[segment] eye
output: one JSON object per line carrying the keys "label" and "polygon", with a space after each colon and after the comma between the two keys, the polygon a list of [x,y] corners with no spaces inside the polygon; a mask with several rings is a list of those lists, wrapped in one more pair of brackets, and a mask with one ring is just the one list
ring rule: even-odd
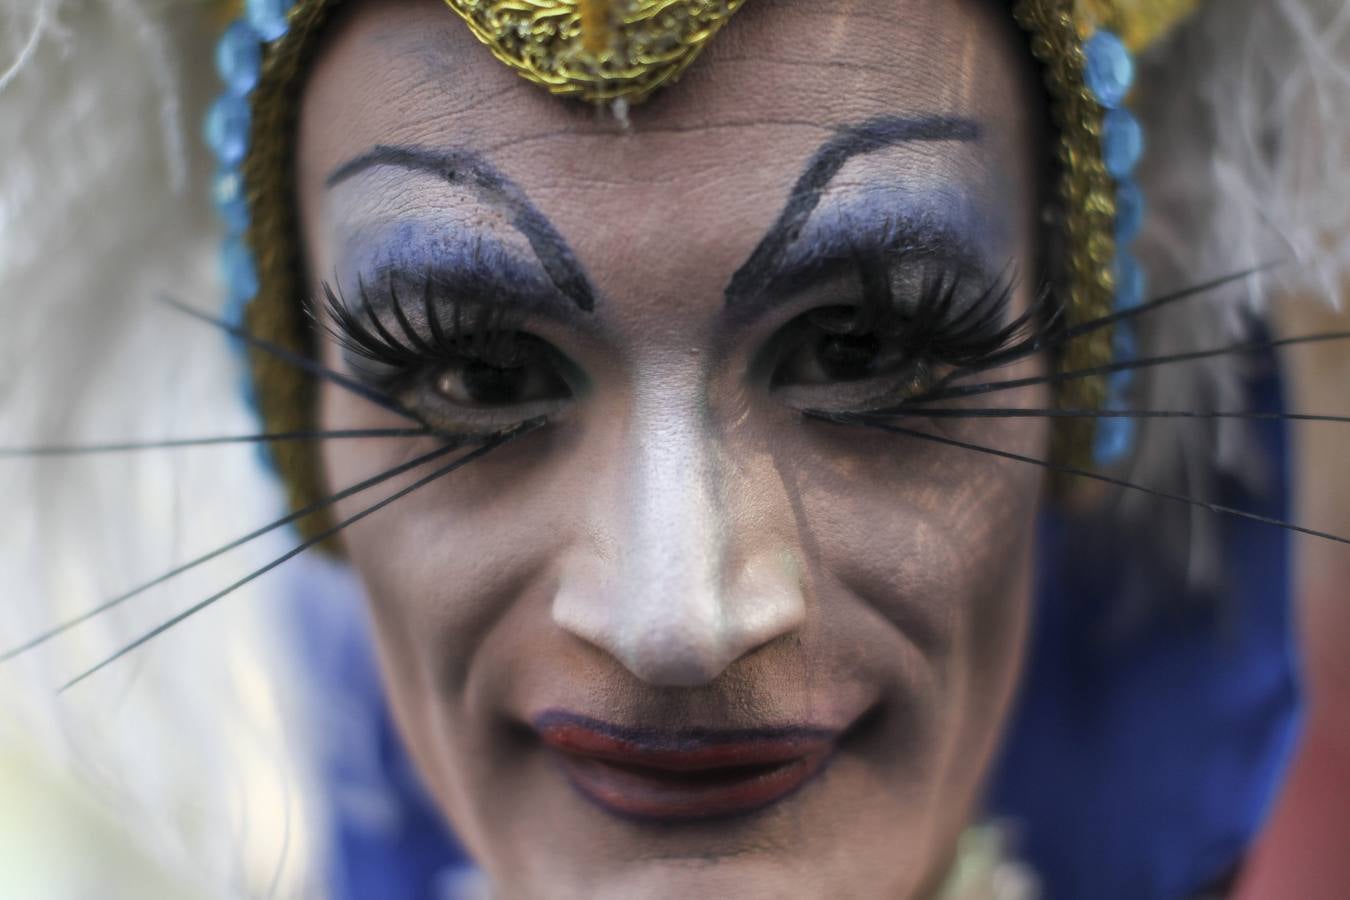
{"label": "eye", "polygon": [[774,386],[858,381],[875,375],[880,360],[881,342],[874,334],[837,334],[815,328],[814,333],[806,335],[800,344],[782,360],[774,376]]}
{"label": "eye", "polygon": [[929,367],[902,339],[869,326],[859,308],[831,307],[808,313],[787,326],[779,339],[769,384],[770,389],[789,405],[807,408],[857,410],[874,403],[887,402],[918,393],[927,382]]}
{"label": "eye", "polygon": [[456,432],[486,432],[511,426],[530,418],[555,414],[574,398],[573,384],[582,383],[580,373],[562,355],[546,343],[525,333],[508,333],[496,335],[490,344],[476,346],[468,341],[452,358],[426,362],[402,393],[404,401],[433,426]]}
{"label": "eye", "polygon": [[536,356],[514,365],[498,365],[485,360],[465,359],[443,369],[435,375],[434,390],[448,401],[466,407],[486,408],[510,406],[539,401],[564,399],[570,396],[570,390],[551,362]]}

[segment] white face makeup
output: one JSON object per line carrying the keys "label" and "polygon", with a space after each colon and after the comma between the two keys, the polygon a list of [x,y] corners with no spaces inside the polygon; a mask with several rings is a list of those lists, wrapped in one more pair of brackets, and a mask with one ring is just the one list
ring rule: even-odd
{"label": "white face makeup", "polygon": [[[487,433],[541,416],[548,423],[345,532],[346,550],[366,585],[388,692],[408,748],[445,814],[505,897],[916,896],[940,876],[973,806],[1020,667],[1040,477],[1032,466],[803,415],[807,409],[846,415],[905,398],[945,371],[965,347],[925,311],[945,297],[954,311],[995,309],[994,326],[1028,309],[1038,257],[1040,114],[1027,52],[998,7],[973,0],[879,0],[827,5],[760,1],[747,7],[680,84],[634,111],[627,128],[595,110],[547,97],[502,68],[437,0],[356,4],[317,62],[305,94],[298,174],[310,271],[352,311],[364,305],[406,347],[391,360],[326,343],[326,360],[395,394],[444,431]],[[331,485],[347,485],[432,448],[432,439],[327,443],[322,458]],[[960,420],[914,426],[1011,452],[1044,455],[1047,433],[1039,420]],[[375,428],[403,422],[339,390],[322,395],[324,428]],[[1041,387],[1009,392],[1010,405],[1045,405]],[[1038,372],[1041,361],[1026,359],[1008,377]]]}

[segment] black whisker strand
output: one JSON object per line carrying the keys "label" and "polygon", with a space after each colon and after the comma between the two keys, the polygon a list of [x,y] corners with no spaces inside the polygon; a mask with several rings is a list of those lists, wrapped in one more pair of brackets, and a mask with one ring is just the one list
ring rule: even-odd
{"label": "black whisker strand", "polygon": [[974,418],[1071,418],[1188,419],[1228,419],[1270,421],[1296,421],[1342,423],[1350,423],[1350,416],[1291,413],[1166,410],[1112,410],[1033,408],[972,408],[904,407],[882,413],[867,414],[890,418],[949,419]]}
{"label": "black whisker strand", "polygon": [[1036,385],[1051,384],[1126,371],[1151,368],[1172,364],[1247,353],[1256,353],[1286,347],[1350,339],[1350,331],[1334,331],[1318,334],[1240,343],[1217,348],[1121,361],[1079,369],[1023,378],[1001,380],[968,385],[956,385],[934,389],[910,398],[900,405],[884,411],[947,399],[973,396]]}
{"label": "black whisker strand", "polygon": [[366,490],[465,445],[468,440],[446,444],[286,515],[202,555],[195,558],[57,625],[17,646],[0,653],[0,664],[38,647],[105,612],[177,576],[223,555],[268,533],[309,516],[355,494]]}
{"label": "black whisker strand", "polygon": [[59,457],[210,446],[353,439],[414,437],[430,434],[427,428],[404,428],[400,429],[362,429],[265,433],[246,435],[138,441],[84,445],[40,445],[24,447],[0,447],[0,458],[19,457]]}
{"label": "black whisker strand", "polygon": [[286,562],[308,549],[331,538],[347,528],[412,493],[542,424],[541,420],[533,420],[506,432],[500,432],[478,447],[403,488],[304,541],[270,562],[146,632],[101,661],[65,683],[57,692],[62,693],[226,596]]}
{"label": "black whisker strand", "polygon": [[1282,265],[1286,261],[1272,261],[1222,276],[1166,294],[1127,309],[1115,311],[1068,328],[1055,328],[1062,309],[1057,311],[1052,320],[1045,324],[1043,332],[1034,338],[1010,348],[1005,352],[971,365],[958,368],[938,383],[939,388],[962,377],[1006,366],[1036,354],[1061,349],[1073,340],[1119,323],[1145,315],[1179,302],[1203,295],[1219,288],[1241,281]]}
{"label": "black whisker strand", "polygon": [[897,434],[1032,465],[1057,473],[1088,479],[1201,509],[1213,513],[1277,527],[1290,531],[1350,546],[1350,538],[1340,536],[1234,508],[1142,485],[1119,478],[1072,466],[1060,464],[1008,451],[995,449],[945,436],[925,432],[855,414],[842,414],[808,411],[806,416],[839,424],[869,427]]}
{"label": "black whisker strand", "polygon": [[1275,260],[1208,280],[1204,282],[1163,295],[1130,308],[1116,311],[1065,329],[1057,336],[1057,340],[1066,342],[1127,320],[1148,314],[1178,302],[1205,294],[1222,287],[1242,281],[1285,264],[1288,260]]}
{"label": "black whisker strand", "polygon": [[385,409],[424,426],[425,424],[420,417],[393,398],[358,381],[267,340],[255,336],[243,329],[187,305],[168,295],[163,295],[162,300],[173,308],[192,317],[222,330],[247,344],[311,375],[334,384]]}

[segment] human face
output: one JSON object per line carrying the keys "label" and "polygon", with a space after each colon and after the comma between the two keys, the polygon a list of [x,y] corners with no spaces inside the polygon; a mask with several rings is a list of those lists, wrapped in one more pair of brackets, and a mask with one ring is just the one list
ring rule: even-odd
{"label": "human face", "polygon": [[[443,430],[488,432],[543,415],[548,423],[345,531],[344,546],[366,587],[387,691],[406,745],[442,810],[504,897],[910,897],[932,888],[970,816],[1020,668],[1040,478],[1035,468],[927,440],[808,418],[803,409],[854,412],[903,396],[944,363],[935,333],[905,344],[917,316],[955,283],[954,307],[980,309],[1014,271],[1006,318],[1029,306],[1036,273],[1041,115],[1025,47],[1002,6],[973,0],[750,2],[681,81],[619,121],[611,112],[550,97],[500,66],[440,0],[355,3],[316,63],[304,97],[297,172],[309,270],[358,310],[363,296],[397,338],[396,296],[414,332],[430,343],[426,301],[449,336],[439,360],[376,366],[326,342],[326,359],[393,393]],[[322,459],[331,485],[346,486],[436,445],[421,439],[327,442]],[[1028,455],[1044,454],[1047,434],[1038,420],[906,420],[921,431]],[[405,421],[340,389],[324,387],[320,416],[326,429],[401,427]],[[1009,405],[1043,406],[1041,387],[1006,393]],[[1010,378],[1038,373],[1039,360],[1004,369]],[[858,307],[882,312],[879,325],[858,326]],[[345,517],[372,501],[358,496],[338,509]]]}

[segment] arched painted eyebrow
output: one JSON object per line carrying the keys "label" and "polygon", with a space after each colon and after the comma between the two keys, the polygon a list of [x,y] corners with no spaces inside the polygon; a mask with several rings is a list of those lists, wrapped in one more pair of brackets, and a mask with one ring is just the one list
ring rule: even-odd
{"label": "arched painted eyebrow", "polygon": [[972,142],[981,139],[981,125],[965,117],[931,116],[918,118],[881,117],[841,128],[818,148],[793,186],[782,212],[743,265],[735,272],[725,291],[725,307],[730,316],[739,321],[749,321],[762,313],[773,297],[767,289],[785,276],[785,264],[789,249],[819,204],[828,185],[851,158],[905,143],[949,141]]}
{"label": "arched painted eyebrow", "polygon": [[389,166],[436,175],[448,183],[467,186],[479,192],[486,201],[505,208],[512,226],[526,238],[549,278],[558,291],[583,311],[592,312],[595,304],[595,291],[575,255],[552,223],[531,203],[523,190],[479,155],[467,150],[438,151],[417,147],[378,145],[371,150],[339,166],[326,178],[325,185],[330,189],[358,174],[374,167]]}

